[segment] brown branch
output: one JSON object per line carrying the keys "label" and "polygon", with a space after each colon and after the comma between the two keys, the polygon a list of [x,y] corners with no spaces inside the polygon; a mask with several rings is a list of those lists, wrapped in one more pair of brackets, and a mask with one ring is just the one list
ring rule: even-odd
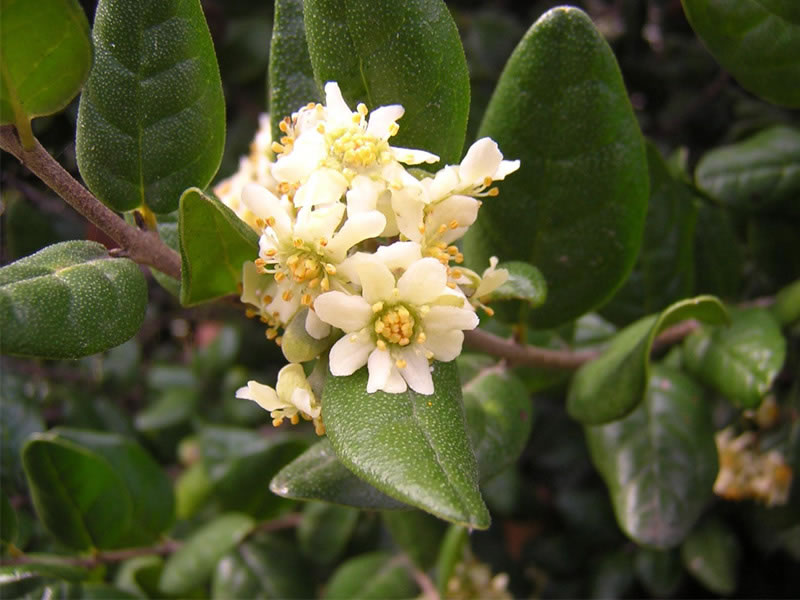
{"label": "brown branch", "polygon": [[75,179],[36,141],[33,149],[29,151],[24,150],[13,125],[0,126],[0,147],[13,155],[33,173],[84,217],[99,228],[120,245],[129,258],[141,264],[151,266],[176,279],[180,279],[181,264],[179,255],[165,244],[155,232],[140,230],[128,224],[118,215],[103,204]]}

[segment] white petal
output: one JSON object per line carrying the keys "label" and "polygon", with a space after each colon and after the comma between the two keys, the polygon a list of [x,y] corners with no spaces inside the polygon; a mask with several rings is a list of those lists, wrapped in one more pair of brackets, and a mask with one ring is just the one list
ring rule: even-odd
{"label": "white petal", "polygon": [[335,128],[352,125],[352,111],[343,99],[338,83],[334,82],[328,82],[324,87],[326,98],[327,119],[329,124]]}
{"label": "white petal", "polygon": [[308,130],[298,137],[295,142],[292,151],[279,157],[272,168],[272,175],[277,181],[296,182],[304,182],[319,165],[327,154],[327,148],[324,137],[315,130]]}
{"label": "white petal", "polygon": [[329,335],[331,331],[330,325],[326,323],[319,318],[314,310],[309,310],[306,316],[305,324],[305,328],[308,334],[314,338],[319,340],[323,339]]}
{"label": "white petal", "polygon": [[367,364],[369,373],[369,377],[367,385],[367,392],[372,393],[378,390],[382,390],[386,384],[392,369],[393,362],[389,350],[383,349],[375,348],[369,356]]}
{"label": "white petal", "polygon": [[426,333],[427,338],[423,346],[429,351],[433,353],[435,359],[445,362],[449,362],[461,354],[464,337],[463,331],[458,330],[453,331],[441,331]]}
{"label": "white petal", "polygon": [[342,227],[333,237],[325,249],[325,252],[335,264],[344,260],[349,249],[364,240],[376,237],[383,231],[386,223],[385,217],[377,210],[350,216],[344,223]]}
{"label": "white petal", "polygon": [[458,169],[453,166],[447,166],[437,172],[433,178],[426,178],[421,181],[427,192],[429,202],[434,202],[444,197],[455,189],[459,183]]}
{"label": "white petal", "polygon": [[472,144],[459,167],[459,175],[462,183],[477,185],[481,184],[486,177],[492,177],[497,170],[503,157],[496,143],[490,138],[486,137],[480,139]]}
{"label": "white petal", "polygon": [[443,288],[446,288],[447,276],[446,268],[436,259],[426,257],[411,264],[406,271],[400,278],[397,283],[400,299],[405,300],[413,304],[422,305],[431,302],[443,293]]}
{"label": "white petal", "polygon": [[388,379],[383,387],[383,391],[387,393],[396,394],[406,392],[408,386],[396,366],[392,363],[390,374]]}
{"label": "white petal", "polygon": [[366,133],[381,139],[387,139],[391,136],[390,128],[404,113],[404,108],[400,105],[389,105],[380,107],[373,111],[370,115]]}
{"label": "white petal", "polygon": [[415,344],[415,345],[403,349],[397,352],[402,359],[406,361],[406,366],[398,369],[410,388],[421,394],[428,395],[433,394],[434,390],[433,382],[429,363],[423,352],[422,348]]}
{"label": "white petal", "polygon": [[350,182],[350,190],[346,193],[348,215],[352,215],[376,209],[379,194],[384,191],[385,185],[383,182],[375,181],[369,177],[362,175],[358,175]]}
{"label": "white petal", "polygon": [[244,186],[242,193],[242,201],[256,216],[266,221],[267,219],[274,218],[275,223],[272,227],[279,238],[284,238],[290,236],[292,225],[290,217],[281,205],[280,200],[267,189],[257,184],[250,183]]}
{"label": "white petal", "polygon": [[281,325],[289,324],[288,323],[300,307],[300,294],[296,293],[292,293],[290,300],[284,300],[283,293],[287,290],[291,290],[293,285],[285,279],[281,284],[276,284],[275,290],[275,294],[269,294],[273,297],[273,301],[264,307],[264,311],[274,317],[276,316]]}
{"label": "white petal", "polygon": [[409,239],[413,241],[420,241],[422,237],[420,228],[423,224],[425,204],[415,196],[406,193],[402,190],[392,190],[392,209],[395,214],[397,224],[399,231]]}
{"label": "white petal", "polygon": [[313,210],[309,207],[303,207],[298,211],[297,220],[294,229],[294,235],[310,244],[317,244],[321,238],[325,238],[326,242],[332,238],[334,232],[341,222],[346,208],[342,203],[320,206]]}
{"label": "white petal", "polygon": [[281,401],[278,396],[276,391],[272,387],[261,384],[253,380],[248,382],[247,386],[239,388],[236,392],[236,398],[252,400],[267,411],[277,410],[291,405]]}
{"label": "white petal", "polygon": [[294,204],[298,207],[324,205],[338,202],[347,189],[348,185],[347,179],[340,173],[332,169],[326,168],[320,168],[311,173],[306,183],[300,186],[294,197]]}
{"label": "white petal", "polygon": [[320,295],[314,302],[314,308],[317,315],[320,319],[348,333],[360,330],[367,326],[373,313],[371,305],[360,296],[350,295],[337,291],[331,291]]}
{"label": "white petal", "polygon": [[433,208],[425,221],[426,230],[432,234],[437,231],[442,224],[449,228],[451,223],[455,221],[458,225],[458,228],[465,228],[471,226],[477,218],[478,212],[481,205],[480,201],[472,197],[463,195],[453,195],[434,205]]}
{"label": "white petal", "polygon": [[479,320],[477,314],[471,308],[459,308],[452,306],[432,306],[428,312],[423,318],[423,325],[426,335],[432,331],[469,330],[473,329],[478,326]]}
{"label": "white petal", "polygon": [[308,390],[297,388],[292,393],[291,398],[291,402],[296,408],[313,418],[318,417],[321,411],[321,408],[312,406],[313,395]]}
{"label": "white petal", "polygon": [[372,305],[377,302],[391,298],[392,292],[396,285],[395,278],[387,266],[376,260],[363,260],[357,267],[358,273],[362,288],[362,294],[365,301],[370,305]]}
{"label": "white petal", "polygon": [[366,364],[369,355],[375,347],[375,345],[368,331],[365,329],[357,333],[347,334],[336,342],[330,350],[329,359],[330,371],[335,376],[345,376],[353,373]]}
{"label": "white petal", "polygon": [[511,161],[507,160],[502,160],[498,168],[492,177],[493,180],[498,181],[502,180],[509,174],[514,172],[519,169],[520,165],[520,160],[515,160]]}
{"label": "white petal", "polygon": [[379,247],[373,256],[379,260],[391,270],[406,269],[413,263],[421,259],[422,257],[420,244],[412,241],[402,242],[398,242],[385,246]]}
{"label": "white petal", "polygon": [[424,163],[432,164],[439,161],[439,156],[425,151],[414,149],[390,146],[391,153],[397,161],[410,165],[414,165]]}

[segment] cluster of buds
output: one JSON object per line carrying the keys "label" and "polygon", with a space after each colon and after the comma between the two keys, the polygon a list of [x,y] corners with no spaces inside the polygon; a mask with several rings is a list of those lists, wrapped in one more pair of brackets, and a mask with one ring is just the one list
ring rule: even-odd
{"label": "cluster of buds", "polygon": [[477,598],[488,600],[511,600],[512,596],[507,589],[509,579],[507,574],[503,573],[493,575],[488,565],[480,562],[471,556],[470,558],[457,564],[448,582],[445,596],[446,600],[469,600]]}
{"label": "cluster of buds", "polygon": [[[264,159],[267,134],[265,123],[249,156],[238,173],[215,188],[217,195],[260,234],[259,256],[244,265],[242,299],[249,307],[248,313],[266,324],[266,336],[281,345],[283,330],[292,331],[293,319],[302,319],[304,334],[315,340],[334,340],[339,329],[344,334],[330,348],[329,365],[333,376],[349,375],[365,365],[370,373],[366,391],[433,393],[431,361],[451,361],[461,353],[464,332],[478,326],[477,307],[491,313],[483,300],[509,277],[494,258],[482,275],[461,266],[464,258],[455,243],[475,221],[483,198],[499,193],[492,184],[519,168],[519,161],[505,161],[495,142],[486,137],[473,143],[459,165],[449,165],[433,174],[408,166],[439,161],[439,157],[426,151],[390,146],[389,139],[397,133],[404,110],[400,105],[382,106],[370,113],[362,103],[352,112],[335,82],[325,85],[326,104],[311,103],[280,122],[281,138],[268,144],[275,160]],[[253,382],[236,395],[254,400],[272,412],[276,425],[284,419],[277,400],[295,405],[300,416],[315,420],[316,400],[302,407],[292,403],[293,394],[280,395],[281,379],[277,391]]]}

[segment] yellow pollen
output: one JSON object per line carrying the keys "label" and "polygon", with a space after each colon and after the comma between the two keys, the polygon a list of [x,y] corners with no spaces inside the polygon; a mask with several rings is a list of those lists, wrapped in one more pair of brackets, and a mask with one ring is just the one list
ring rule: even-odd
{"label": "yellow pollen", "polygon": [[266,338],[270,340],[275,339],[278,333],[277,329],[272,328],[268,328],[266,332]]}
{"label": "yellow pollen", "polygon": [[258,227],[263,229],[264,228],[266,224],[264,220],[260,218],[257,218],[256,221],[257,228]]}
{"label": "yellow pollen", "polygon": [[275,225],[276,221],[274,217],[271,216],[266,219],[267,224],[271,227]]}
{"label": "yellow pollen", "polygon": [[308,284],[309,289],[315,289],[319,284],[320,283],[320,279],[318,277],[314,277]]}
{"label": "yellow pollen", "polygon": [[292,299],[293,295],[291,291],[292,290],[285,290],[282,295],[283,300],[288,302]]}
{"label": "yellow pollen", "polygon": [[299,238],[294,238],[293,240],[293,244],[295,248],[301,248],[303,245],[303,240]]}
{"label": "yellow pollen", "polygon": [[386,343],[382,340],[377,340],[376,345],[378,349],[382,350],[386,350]]}
{"label": "yellow pollen", "polygon": [[499,189],[497,188],[491,188],[487,193],[488,196],[494,197],[499,195]]}
{"label": "yellow pollen", "polygon": [[319,243],[320,246],[325,247],[328,245],[328,241],[327,239],[323,237],[324,238],[320,238]]}
{"label": "yellow pollen", "polygon": [[439,234],[444,233],[448,229],[447,225],[443,224],[439,226],[438,231]]}
{"label": "yellow pollen", "polygon": [[482,307],[486,314],[491,317],[494,316],[495,312],[491,307],[483,305],[485,306]]}
{"label": "yellow pollen", "polygon": [[279,123],[279,130],[285,133],[288,133],[288,126],[287,121],[283,120]]}
{"label": "yellow pollen", "polygon": [[365,116],[368,114],[368,110],[367,106],[363,103],[359,103],[357,106],[357,111],[360,115]]}
{"label": "yellow pollen", "polygon": [[286,277],[285,273],[281,271],[277,271],[274,276],[276,281],[280,282],[281,281]]}
{"label": "yellow pollen", "polygon": [[325,264],[325,271],[330,275],[335,275],[337,271],[336,270],[335,266],[331,264]]}
{"label": "yellow pollen", "polygon": [[329,281],[327,277],[326,277],[321,280],[320,287],[323,291],[327,291],[330,289],[330,285]]}
{"label": "yellow pollen", "polygon": [[266,263],[266,261],[262,258],[257,258],[254,262],[254,264],[258,267],[263,267]]}
{"label": "yellow pollen", "polygon": [[399,130],[399,125],[396,123],[392,123],[389,127],[389,135],[392,136],[396,135]]}
{"label": "yellow pollen", "polygon": [[404,346],[409,345],[414,332],[415,321],[413,317],[406,307],[402,305],[396,308],[391,308],[375,320],[374,325],[374,330],[380,339],[377,340],[376,345],[383,343],[390,343]]}
{"label": "yellow pollen", "polygon": [[491,185],[493,181],[491,177],[487,176],[488,177],[485,177],[483,181],[483,185],[487,187]]}
{"label": "yellow pollen", "polygon": [[253,309],[249,308],[248,307],[245,311],[245,314],[247,318],[254,318],[257,314]]}
{"label": "yellow pollen", "polygon": [[277,254],[277,250],[273,248],[270,249],[265,252],[265,254],[269,257],[273,257]]}
{"label": "yellow pollen", "polygon": [[407,367],[407,362],[403,359],[397,359],[395,365],[396,363],[397,368],[402,369]]}
{"label": "yellow pollen", "polygon": [[265,294],[262,298],[262,302],[265,304],[269,304],[273,301],[273,297],[271,295]]}
{"label": "yellow pollen", "polygon": [[324,124],[323,123],[319,123],[317,127],[317,130],[320,134],[324,134],[325,132]]}
{"label": "yellow pollen", "polygon": [[284,148],[281,144],[277,142],[273,142],[271,147],[273,151],[277,154],[280,154],[284,152]]}
{"label": "yellow pollen", "polygon": [[421,344],[425,342],[426,340],[426,336],[424,332],[420,332],[420,333],[417,337],[417,342]]}
{"label": "yellow pollen", "polygon": [[291,424],[293,425],[297,425],[299,422],[299,418],[298,414],[295,413],[290,419]]}
{"label": "yellow pollen", "polygon": [[458,228],[459,224],[457,220],[453,219],[448,225],[450,229],[454,229]]}
{"label": "yellow pollen", "polygon": [[462,274],[462,272],[458,269],[453,269],[451,273],[452,277],[453,277],[456,279],[457,279],[461,278]]}
{"label": "yellow pollen", "polygon": [[274,427],[280,427],[283,421],[283,418],[281,417],[282,418],[277,418],[273,419],[272,423]]}
{"label": "yellow pollen", "polygon": [[380,301],[372,305],[372,312],[377,313],[383,310],[384,304],[382,301]]}
{"label": "yellow pollen", "polygon": [[419,229],[420,234],[424,234],[425,232],[425,226],[426,225],[422,224],[418,226],[418,231]]}
{"label": "yellow pollen", "polygon": [[275,338],[275,341],[276,345],[281,346],[282,342],[282,336],[278,336],[280,337]]}
{"label": "yellow pollen", "polygon": [[454,282],[450,281],[449,280],[446,284],[449,288],[454,289],[456,289],[456,285]]}
{"label": "yellow pollen", "polygon": [[311,295],[306,293],[301,296],[301,303],[305,306],[311,306],[313,299]]}

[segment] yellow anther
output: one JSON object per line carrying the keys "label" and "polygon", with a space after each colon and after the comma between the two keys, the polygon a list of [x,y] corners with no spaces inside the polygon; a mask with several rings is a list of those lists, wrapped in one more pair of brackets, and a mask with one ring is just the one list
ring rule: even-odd
{"label": "yellow anther", "polygon": [[386,350],[386,343],[382,340],[377,340],[376,343],[377,348],[381,350]]}
{"label": "yellow anther", "polygon": [[262,218],[258,218],[257,217],[256,222],[257,227],[262,229],[265,228],[266,224],[264,220]]}
{"label": "yellow anther", "polygon": [[359,103],[356,108],[357,112],[362,116],[366,116],[369,112],[367,106],[363,103]]}
{"label": "yellow anther", "polygon": [[285,279],[286,275],[283,271],[277,271],[274,276],[275,280],[279,282]]}
{"label": "yellow anther", "polygon": [[372,305],[372,312],[377,313],[384,309],[384,302],[380,301]]}
{"label": "yellow anther", "polygon": [[284,152],[285,148],[279,143],[277,142],[273,142],[271,146],[271,148],[276,154],[280,154]]}
{"label": "yellow anther", "polygon": [[335,275],[337,271],[336,272],[336,268],[334,265],[327,263],[329,264],[325,264],[325,271],[330,275]]}
{"label": "yellow anther", "polygon": [[295,413],[290,419],[291,424],[293,425],[297,425],[299,422],[299,417],[297,413]]}
{"label": "yellow anther", "polygon": [[286,120],[282,120],[279,124],[279,128],[281,132],[288,133],[289,128],[288,124]]}
{"label": "yellow anther", "polygon": [[254,264],[258,267],[263,267],[266,263],[266,261],[262,258],[258,257],[260,258],[255,259]]}
{"label": "yellow anther", "polygon": [[491,307],[484,305],[482,305],[483,310],[485,311],[487,315],[491,317],[494,316],[495,312]]}
{"label": "yellow anther", "polygon": [[453,269],[451,272],[451,276],[456,279],[457,279],[461,278],[463,273],[458,269]]}
{"label": "yellow anther", "polygon": [[271,303],[273,301],[273,297],[271,295],[265,294],[262,298],[262,300],[263,304],[267,305]]}
{"label": "yellow anther", "polygon": [[328,241],[326,238],[322,237],[319,241],[319,245],[322,247],[326,247],[328,245]]}
{"label": "yellow anther", "polygon": [[399,125],[396,123],[391,123],[389,127],[389,135],[392,136],[396,135],[399,130]]}
{"label": "yellow anther", "polygon": [[314,289],[319,285],[320,281],[320,280],[317,276],[307,283],[309,289]]}
{"label": "yellow anther", "polygon": [[426,340],[426,336],[424,332],[420,332],[418,336],[417,337],[417,343],[423,344]]}
{"label": "yellow anther", "polygon": [[431,360],[435,357],[434,356],[433,352],[429,351],[428,351],[425,353],[426,359]]}
{"label": "yellow anther", "polygon": [[407,363],[406,360],[402,359],[397,359],[395,363],[397,367],[397,368],[402,369],[407,367]]}
{"label": "yellow anther", "polygon": [[457,287],[455,283],[451,281],[448,281],[446,284],[449,288],[454,289]]}
{"label": "yellow anther", "polygon": [[291,300],[293,296],[291,290],[285,290],[282,295],[282,299],[287,302]]}
{"label": "yellow anther", "polygon": [[247,318],[253,318],[257,315],[256,311],[251,308],[247,308],[245,311],[245,314]]}
{"label": "yellow anther", "polygon": [[455,261],[458,265],[459,264],[463,263],[464,259],[464,258],[463,254],[459,253],[457,256],[456,254]]}
{"label": "yellow anther", "polygon": [[274,257],[277,253],[277,249],[273,248],[269,248],[265,253],[269,258]]}
{"label": "yellow anther", "polygon": [[483,185],[487,187],[491,185],[493,181],[492,177],[486,176],[483,181]]}
{"label": "yellow anther", "polygon": [[278,418],[274,418],[272,422],[272,423],[274,427],[278,427],[282,425],[283,419],[282,417]]}
{"label": "yellow anther", "polygon": [[424,234],[426,229],[424,224],[420,224],[418,227],[419,232],[420,234]]}
{"label": "yellow anther", "polygon": [[459,227],[459,224],[457,220],[453,219],[448,225],[450,229],[455,229]]}
{"label": "yellow anther", "polygon": [[293,240],[293,244],[295,248],[302,248],[303,244],[303,240],[299,238],[294,238]]}
{"label": "yellow anther", "polygon": [[271,328],[267,329],[265,336],[266,335],[267,339],[271,340],[275,339],[278,334],[278,333],[277,329],[273,328]]}
{"label": "yellow anther", "polygon": [[488,196],[494,197],[499,195],[499,189],[497,188],[491,188],[487,193]]}
{"label": "yellow anther", "polygon": [[301,296],[301,304],[305,306],[309,306],[310,307],[312,305],[313,299],[311,295],[306,293]]}
{"label": "yellow anther", "polygon": [[447,249],[447,253],[452,256],[456,256],[459,252],[458,248],[455,246],[449,246]]}
{"label": "yellow anther", "polygon": [[331,288],[330,287],[329,279],[326,277],[321,280],[320,287],[323,291],[327,291]]}
{"label": "yellow anther", "polygon": [[440,225],[437,231],[440,235],[441,234],[447,231],[448,228],[447,225],[443,224],[441,225]]}
{"label": "yellow anther", "polygon": [[374,329],[376,333],[380,334],[384,330],[385,326],[384,322],[380,320],[377,320],[374,325]]}
{"label": "yellow anther", "polygon": [[275,225],[276,221],[274,217],[272,216],[271,216],[266,219],[267,224],[271,227],[272,227]]}
{"label": "yellow anther", "polygon": [[325,132],[325,128],[323,123],[319,123],[317,126],[317,130],[320,134],[324,134]]}
{"label": "yellow anther", "polygon": [[267,317],[263,315],[262,314],[259,318],[260,322],[264,324],[271,325],[270,319]]}

